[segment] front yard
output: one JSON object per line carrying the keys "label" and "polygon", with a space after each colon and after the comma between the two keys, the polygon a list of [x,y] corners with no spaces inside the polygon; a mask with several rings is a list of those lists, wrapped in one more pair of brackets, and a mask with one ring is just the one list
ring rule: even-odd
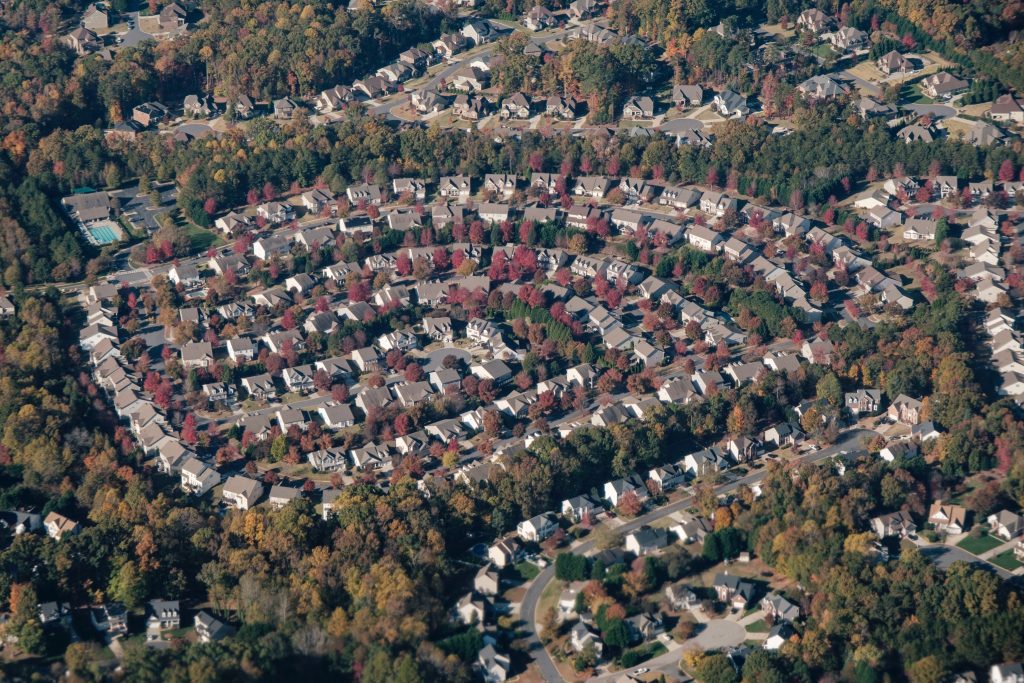
{"label": "front yard", "polygon": [[988,560],[994,565],[1012,572],[1022,566],[1022,564],[1016,557],[1013,550],[1009,549],[992,557]]}
{"label": "front yard", "polygon": [[956,545],[961,548],[975,555],[980,555],[1001,545],[1002,541],[983,532],[980,536],[969,536]]}

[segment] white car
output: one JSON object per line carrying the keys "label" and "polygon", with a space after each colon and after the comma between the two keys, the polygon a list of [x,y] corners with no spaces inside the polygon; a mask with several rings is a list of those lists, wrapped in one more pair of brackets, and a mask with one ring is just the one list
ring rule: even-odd
{"label": "white car", "polygon": [[645,667],[643,668],[639,668],[633,671],[631,675],[640,675],[648,673],[650,669]]}

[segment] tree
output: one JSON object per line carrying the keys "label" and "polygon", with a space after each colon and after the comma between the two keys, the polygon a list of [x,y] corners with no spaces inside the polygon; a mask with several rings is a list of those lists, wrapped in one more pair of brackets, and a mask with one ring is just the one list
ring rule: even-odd
{"label": "tree", "polygon": [[112,579],[110,586],[110,593],[113,598],[123,603],[130,610],[135,610],[142,606],[147,596],[147,590],[144,579],[140,574],[136,562],[129,560],[122,564]]}
{"label": "tree", "polygon": [[192,445],[196,444],[198,440],[197,425],[196,416],[192,413],[190,413],[185,417],[181,431],[181,438],[187,443]]}
{"label": "tree", "polygon": [[704,683],[738,683],[739,677],[734,668],[730,660],[724,654],[718,653],[706,655],[700,662],[696,672],[698,679]]}
{"label": "tree", "polygon": [[842,389],[837,376],[831,370],[819,380],[816,385],[816,393],[818,398],[826,401],[836,408],[843,404],[843,396]]}

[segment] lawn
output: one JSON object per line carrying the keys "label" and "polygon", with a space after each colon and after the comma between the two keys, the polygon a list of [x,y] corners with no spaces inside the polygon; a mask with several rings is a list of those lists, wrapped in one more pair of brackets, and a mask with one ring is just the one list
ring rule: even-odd
{"label": "lawn", "polygon": [[745,627],[748,632],[753,633],[764,633],[769,632],[770,628],[764,619],[760,619],[750,624]]}
{"label": "lawn", "polygon": [[540,569],[533,563],[524,560],[514,566],[514,569],[524,582],[532,580],[540,573]]}
{"label": "lawn", "polygon": [[641,663],[658,656],[667,652],[667,648],[660,641],[654,641],[623,652],[619,660],[620,665],[626,668],[631,668]]}
{"label": "lawn", "polygon": [[996,565],[1011,572],[1022,566],[1022,563],[1016,559],[1014,552],[1011,548],[989,559],[992,564]]}
{"label": "lawn", "polygon": [[183,229],[187,232],[193,253],[200,253],[204,252],[210,248],[224,244],[223,239],[212,231],[191,223],[186,223]]}
{"label": "lawn", "polygon": [[979,555],[1001,545],[1002,541],[984,533],[980,536],[976,537],[969,536],[956,545],[961,548],[975,555]]}

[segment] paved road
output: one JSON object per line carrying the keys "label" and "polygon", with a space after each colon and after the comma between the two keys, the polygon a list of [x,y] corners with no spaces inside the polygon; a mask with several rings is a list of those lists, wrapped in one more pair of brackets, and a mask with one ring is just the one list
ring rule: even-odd
{"label": "paved road", "polygon": [[[563,679],[549,654],[538,637],[537,622],[537,607],[541,595],[554,578],[554,565],[550,564],[536,577],[525,593],[520,608],[520,614],[524,628],[528,634],[526,639],[527,651],[537,663],[542,677],[549,683],[560,683]],[[841,451],[859,449],[862,438],[873,438],[878,433],[867,429],[854,429],[844,433],[839,442],[827,448],[801,456],[803,462],[819,462]],[[625,534],[689,507],[694,503],[691,495],[652,511],[625,523],[614,530],[619,533]],[[727,493],[741,486],[756,483],[766,476],[767,470],[763,468],[716,488],[716,493]],[[596,540],[587,540],[572,549],[574,553],[584,555],[596,551]]]}

